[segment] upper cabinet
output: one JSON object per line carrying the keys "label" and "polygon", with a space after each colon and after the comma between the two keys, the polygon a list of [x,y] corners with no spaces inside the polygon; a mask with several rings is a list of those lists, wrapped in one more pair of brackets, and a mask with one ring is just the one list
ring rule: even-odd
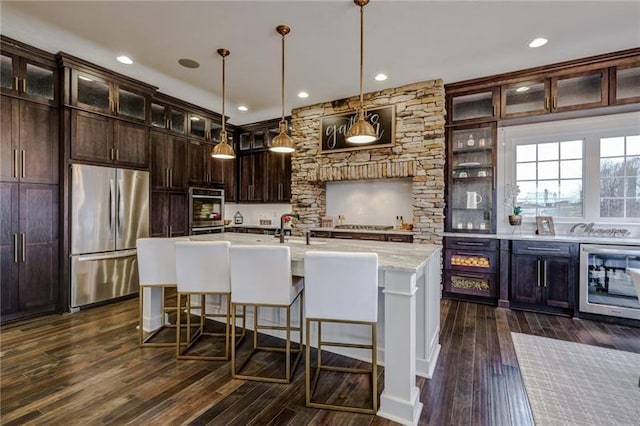
{"label": "upper cabinet", "polygon": [[640,62],[616,66],[611,69],[610,76],[610,88],[610,104],[617,104],[640,103]]}
{"label": "upper cabinet", "polygon": [[447,125],[463,125],[509,119],[530,117],[557,113],[591,109],[613,105],[640,103],[640,49],[629,50],[504,74],[449,84],[444,87],[447,93]]}
{"label": "upper cabinet", "polygon": [[450,121],[458,123],[468,123],[494,120],[498,117],[499,95],[499,88],[487,88],[489,89],[475,90],[458,93],[449,97],[448,110],[450,113]]}
{"label": "upper cabinet", "polygon": [[58,76],[57,65],[53,55],[2,36],[0,55],[0,88],[3,94],[7,94],[42,103],[57,105],[58,99]]}
{"label": "upper cabinet", "polygon": [[64,104],[85,110],[112,116],[128,120],[146,123],[150,115],[150,98],[157,88],[147,84],[116,73],[67,54],[59,53],[59,61],[64,67],[64,78],[65,84],[63,96]]}

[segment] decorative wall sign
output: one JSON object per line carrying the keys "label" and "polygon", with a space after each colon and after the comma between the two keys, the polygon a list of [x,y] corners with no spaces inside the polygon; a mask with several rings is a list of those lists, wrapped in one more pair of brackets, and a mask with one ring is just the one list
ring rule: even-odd
{"label": "decorative wall sign", "polygon": [[607,237],[620,238],[629,236],[631,234],[629,230],[622,228],[594,228],[595,223],[578,223],[573,225],[569,230],[570,234],[583,235],[591,237]]}
{"label": "decorative wall sign", "polygon": [[335,152],[360,149],[376,148],[390,146],[394,145],[395,133],[395,106],[390,106],[367,110],[366,113],[366,119],[376,130],[378,138],[375,142],[361,145],[351,144],[345,141],[345,134],[350,127],[357,119],[357,112],[334,115],[321,118],[321,130],[320,141],[322,153]]}

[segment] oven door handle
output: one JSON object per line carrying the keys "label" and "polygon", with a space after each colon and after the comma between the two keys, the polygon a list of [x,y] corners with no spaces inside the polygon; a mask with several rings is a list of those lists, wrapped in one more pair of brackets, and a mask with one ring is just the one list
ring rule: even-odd
{"label": "oven door handle", "polygon": [[223,198],[222,195],[217,196],[201,195],[192,195],[191,198],[196,199],[221,199]]}

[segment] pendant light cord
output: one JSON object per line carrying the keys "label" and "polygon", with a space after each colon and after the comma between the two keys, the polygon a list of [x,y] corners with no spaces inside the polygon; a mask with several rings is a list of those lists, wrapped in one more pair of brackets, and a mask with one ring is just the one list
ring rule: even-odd
{"label": "pendant light cord", "polygon": [[360,116],[364,118],[363,94],[363,71],[364,43],[363,18],[364,8],[361,4],[360,9]]}
{"label": "pendant light cord", "polygon": [[224,55],[222,58],[222,132],[224,132],[226,137],[225,121],[226,123],[225,114],[225,68],[226,70],[225,62],[226,58]]}
{"label": "pendant light cord", "polygon": [[282,50],[281,67],[282,71],[281,82],[281,121],[284,122],[285,112],[285,86],[284,88],[285,82],[285,34],[282,34]]}

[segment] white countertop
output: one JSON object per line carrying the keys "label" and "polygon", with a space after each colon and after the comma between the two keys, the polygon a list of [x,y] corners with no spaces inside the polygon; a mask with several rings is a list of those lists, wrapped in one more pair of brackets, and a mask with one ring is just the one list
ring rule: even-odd
{"label": "white countertop", "polygon": [[[379,270],[394,270],[416,272],[422,268],[430,257],[440,252],[441,246],[436,245],[399,243],[391,242],[311,238],[311,245],[306,245],[304,238],[287,237],[285,244],[291,248],[292,261],[303,262],[305,252],[309,250],[329,251],[364,252],[374,252],[378,254]],[[242,244],[255,245],[270,245],[279,244],[278,238],[266,235],[234,233],[219,233],[215,234],[194,235],[190,236],[190,240],[216,240],[229,241],[234,245]]]}
{"label": "white countertop", "polygon": [[374,234],[397,235],[414,235],[414,231],[398,230],[394,229],[384,230],[355,229],[350,229],[330,227],[317,227],[313,228],[310,228],[310,231],[327,232],[334,232],[367,233]]}
{"label": "white countertop", "polygon": [[636,245],[640,246],[640,238],[613,238],[591,237],[568,235],[562,235],[550,236],[514,233],[486,234],[459,233],[445,232],[442,236],[449,237],[472,238],[483,238],[496,239],[517,240],[540,241],[569,242],[587,244],[627,245]]}

